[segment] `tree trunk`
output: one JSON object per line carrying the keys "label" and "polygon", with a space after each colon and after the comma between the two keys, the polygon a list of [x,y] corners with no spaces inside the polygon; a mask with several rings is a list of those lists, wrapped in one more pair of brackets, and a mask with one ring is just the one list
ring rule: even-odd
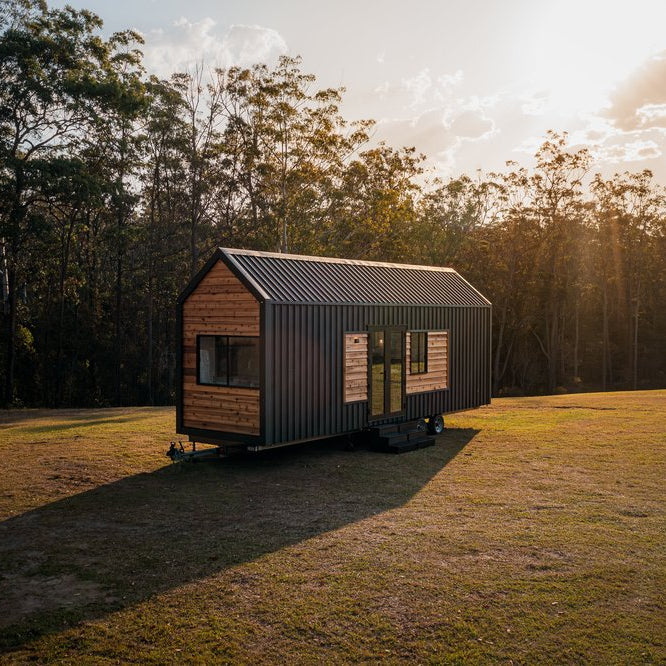
{"label": "tree trunk", "polygon": [[9,312],[9,294],[8,273],[6,253],[6,242],[4,238],[0,238],[0,289],[3,308],[2,307],[3,314],[7,315]]}
{"label": "tree trunk", "polygon": [[153,374],[153,290],[152,265],[150,268],[151,275],[149,275],[148,294],[147,332],[147,378],[148,400],[149,405],[154,405]]}
{"label": "tree trunk", "polygon": [[123,260],[123,255],[122,250],[118,248],[116,260],[115,302],[114,323],[114,328],[115,342],[114,346],[115,366],[114,380],[115,384],[115,402],[117,406],[121,404],[122,365],[121,322],[122,294]]}
{"label": "tree trunk", "polygon": [[56,382],[55,401],[56,407],[60,407],[62,403],[62,397],[63,377],[65,373],[62,366],[64,322],[65,316],[65,285],[68,268],[70,250],[71,246],[71,239],[74,227],[74,219],[70,219],[65,238],[62,246],[60,272],[59,275],[59,301],[58,330],[56,364]]}
{"label": "tree trunk", "polygon": [[551,308],[551,318],[549,335],[547,336],[548,352],[548,385],[549,393],[553,393],[557,385],[559,356],[558,353],[558,334],[559,328],[558,326],[559,320],[557,308],[554,304]]}
{"label": "tree trunk", "polygon": [[574,381],[577,381],[579,377],[579,316],[580,302],[577,296],[575,307],[574,338],[573,365]]}
{"label": "tree trunk", "polygon": [[639,322],[639,299],[637,295],[635,302],[634,324],[633,339],[633,389],[636,390],[638,382],[638,344]]}
{"label": "tree trunk", "polygon": [[608,314],[607,291],[607,284],[604,279],[603,294],[602,328],[602,390],[607,391],[608,359]]}
{"label": "tree trunk", "polygon": [[4,405],[9,406],[14,402],[15,359],[15,342],[17,318],[16,297],[16,273],[14,268],[10,267],[8,271],[8,314],[6,328],[7,333],[6,338],[6,368],[4,392]]}

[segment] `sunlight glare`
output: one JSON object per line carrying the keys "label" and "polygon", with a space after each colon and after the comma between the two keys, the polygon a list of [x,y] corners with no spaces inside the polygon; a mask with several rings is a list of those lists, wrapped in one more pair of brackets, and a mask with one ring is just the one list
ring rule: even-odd
{"label": "sunlight glare", "polygon": [[[526,32],[527,47],[523,66],[530,85],[537,89],[545,89],[549,92],[548,111],[564,115],[585,113],[596,110],[606,105],[610,91],[656,51],[666,47],[666,35],[653,23],[641,24],[642,12],[637,9],[628,16],[626,2],[614,1],[601,3],[593,1],[564,0],[556,3],[544,3],[537,22],[532,21]],[[664,20],[662,27],[666,21],[666,1],[663,6]]]}

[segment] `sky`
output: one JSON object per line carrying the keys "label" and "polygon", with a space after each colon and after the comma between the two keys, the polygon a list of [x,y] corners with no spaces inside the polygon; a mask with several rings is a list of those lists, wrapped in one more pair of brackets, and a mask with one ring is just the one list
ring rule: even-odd
{"label": "sky", "polygon": [[[144,36],[145,64],[150,72],[164,76],[203,60],[212,67],[274,62],[280,54],[301,55],[303,71],[316,75],[319,87],[346,87],[342,109],[347,120],[370,118],[377,120],[374,137],[395,146],[412,146],[426,155],[428,168],[444,178],[468,172],[501,170],[509,159],[528,166],[547,130],[568,131],[571,145],[589,147],[602,174],[651,168],[658,182],[666,184],[666,0],[340,0],[324,2],[301,0],[82,0],[69,0],[68,5],[92,10],[104,20],[104,33],[133,27]],[[52,1],[50,6],[63,6],[66,2]]]}

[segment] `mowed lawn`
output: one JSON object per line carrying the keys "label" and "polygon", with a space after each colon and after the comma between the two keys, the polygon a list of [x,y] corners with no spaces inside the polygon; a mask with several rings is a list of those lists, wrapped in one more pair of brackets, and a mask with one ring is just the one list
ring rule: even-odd
{"label": "mowed lawn", "polygon": [[666,391],[495,400],[491,407],[450,416],[436,446],[397,456],[361,450],[346,452],[339,442],[327,442],[217,463],[171,465],[164,453],[175,429],[173,409],[151,408],[0,413],[0,662],[54,661],[68,663],[189,662],[282,663],[400,662],[413,663],[666,663],[666,618]]}

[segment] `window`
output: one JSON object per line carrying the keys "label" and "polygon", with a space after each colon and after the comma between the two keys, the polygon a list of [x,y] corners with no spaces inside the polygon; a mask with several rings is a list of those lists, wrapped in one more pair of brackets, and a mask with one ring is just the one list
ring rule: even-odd
{"label": "window", "polygon": [[197,337],[198,355],[198,364],[197,379],[199,384],[238,387],[259,387],[259,337],[254,337],[202,335]]}
{"label": "window", "polygon": [[412,375],[419,374],[423,374],[427,372],[427,332],[424,331],[420,332],[410,332],[410,372]]}

